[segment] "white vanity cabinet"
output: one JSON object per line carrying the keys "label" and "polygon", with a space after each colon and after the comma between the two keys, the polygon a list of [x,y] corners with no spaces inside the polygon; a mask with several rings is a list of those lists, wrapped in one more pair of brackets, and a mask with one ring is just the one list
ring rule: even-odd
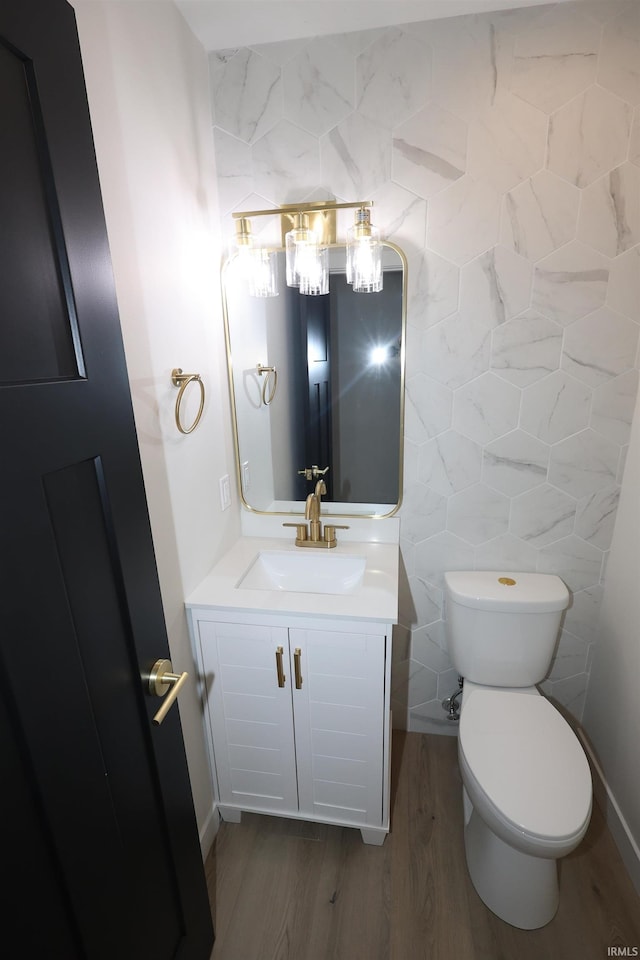
{"label": "white vanity cabinet", "polygon": [[391,625],[385,623],[268,614],[264,615],[193,607],[188,610],[192,636],[199,665],[212,766],[217,783],[220,812],[224,819],[238,820],[243,810],[360,827],[364,842],[382,844],[389,828],[390,691]]}

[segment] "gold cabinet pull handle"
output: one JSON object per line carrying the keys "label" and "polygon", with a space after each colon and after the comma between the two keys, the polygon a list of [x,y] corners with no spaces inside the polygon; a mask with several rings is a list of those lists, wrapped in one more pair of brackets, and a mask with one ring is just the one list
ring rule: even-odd
{"label": "gold cabinet pull handle", "polygon": [[302,688],[303,680],[301,672],[301,648],[295,648],[294,653],[295,682],[295,686],[298,690]]}
{"label": "gold cabinet pull handle", "polygon": [[149,692],[152,696],[164,697],[168,690],[169,695],[153,718],[153,725],[160,725],[163,721],[185,683],[188,677],[188,673],[176,674],[172,672],[173,668],[170,660],[164,659],[159,659],[154,664],[150,671],[148,684]]}
{"label": "gold cabinet pull handle", "polygon": [[284,687],[286,678],[283,668],[283,655],[284,651],[282,646],[278,646],[276,649],[276,661],[278,684],[280,688]]}

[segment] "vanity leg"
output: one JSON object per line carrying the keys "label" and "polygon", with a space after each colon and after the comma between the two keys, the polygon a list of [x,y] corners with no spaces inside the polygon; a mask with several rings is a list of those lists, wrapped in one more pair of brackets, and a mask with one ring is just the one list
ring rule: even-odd
{"label": "vanity leg", "polygon": [[366,844],[379,846],[383,844],[388,832],[386,829],[370,827],[368,828],[362,828],[360,830],[363,842]]}
{"label": "vanity leg", "polygon": [[218,810],[222,819],[226,822],[230,822],[241,823],[242,811],[236,808],[224,805],[218,805]]}

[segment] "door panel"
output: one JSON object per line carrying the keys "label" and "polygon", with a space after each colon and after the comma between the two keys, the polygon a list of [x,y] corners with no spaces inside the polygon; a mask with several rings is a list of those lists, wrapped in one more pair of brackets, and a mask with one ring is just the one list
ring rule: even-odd
{"label": "door panel", "polygon": [[385,637],[317,630],[290,629],[290,647],[301,651],[302,688],[293,690],[300,810],[316,817],[378,826],[382,824],[384,734],[383,725]]}
{"label": "door panel", "polygon": [[[3,227],[0,242],[0,287],[2,291],[3,321],[0,327],[0,381],[13,382],[78,376],[75,348],[77,333],[73,301],[70,295],[69,272],[64,247],[60,242],[60,224],[33,62],[0,38],[0,87],[3,91],[2,129],[4,134],[0,154],[0,221]],[[38,273],[38,283],[33,282],[34,267]]]}
{"label": "door panel", "polygon": [[[298,807],[295,749],[292,718],[291,687],[288,653],[288,634],[285,628],[201,621],[197,621],[202,660],[204,666],[208,707],[213,729],[216,770],[221,804],[248,810],[296,811]],[[278,684],[276,653],[282,647],[284,686]]]}
{"label": "door panel", "polygon": [[120,331],[73,10],[65,0],[5,0],[0,7],[0,217],[2,224],[0,343],[0,503],[3,544],[0,586],[4,625],[0,640],[0,710],[8,718],[3,730],[3,863],[10,865],[11,882],[5,905],[19,927],[20,956],[92,960],[208,960],[212,944],[211,918],[177,708],[157,728],[150,721],[159,704],[147,695],[146,682],[152,662],[169,654]]}

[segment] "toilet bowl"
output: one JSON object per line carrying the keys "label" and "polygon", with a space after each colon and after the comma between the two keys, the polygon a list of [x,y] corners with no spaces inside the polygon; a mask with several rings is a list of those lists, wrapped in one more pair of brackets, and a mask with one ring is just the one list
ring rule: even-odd
{"label": "toilet bowl", "polygon": [[465,680],[459,735],[459,763],[465,794],[465,848],[470,876],[475,888],[488,907],[502,919],[525,930],[543,926],[553,918],[560,902],[556,861],[577,847],[587,830],[592,809],[592,787],[589,767],[582,747],[564,718],[534,687],[510,691],[481,687]]}
{"label": "toilet bowl", "polygon": [[472,883],[482,900],[500,918],[521,929],[535,929],[548,923],[554,917],[559,901],[557,861],[577,847],[588,828],[592,805],[591,773],[583,748],[566,720],[535,687],[547,671],[554,648],[562,611],[568,604],[568,592],[557,576],[490,573],[445,574],[447,639],[453,664],[464,679],[459,728],[458,755],[463,787],[466,859]]}

